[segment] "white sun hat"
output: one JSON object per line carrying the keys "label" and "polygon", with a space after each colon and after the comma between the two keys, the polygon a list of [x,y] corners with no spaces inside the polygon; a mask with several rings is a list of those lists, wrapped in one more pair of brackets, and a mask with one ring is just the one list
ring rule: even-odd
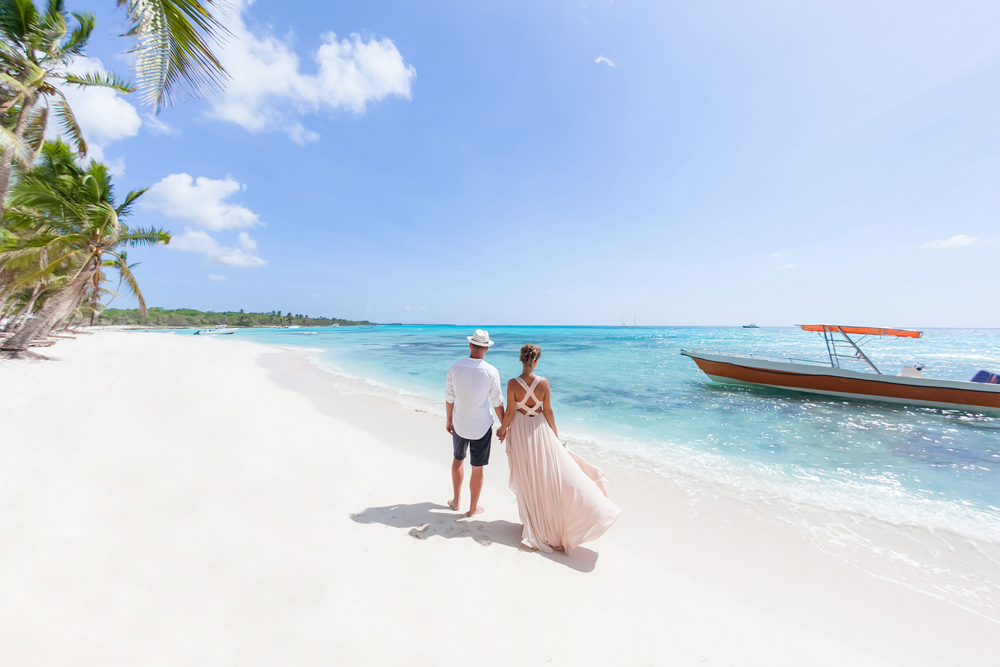
{"label": "white sun hat", "polygon": [[489,347],[494,345],[494,341],[490,340],[488,331],[480,329],[477,329],[473,336],[468,336],[467,339],[471,344],[483,347]]}

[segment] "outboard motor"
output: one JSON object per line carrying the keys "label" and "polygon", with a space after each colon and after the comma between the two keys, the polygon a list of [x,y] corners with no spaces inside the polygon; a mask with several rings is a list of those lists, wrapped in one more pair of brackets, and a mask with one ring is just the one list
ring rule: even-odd
{"label": "outboard motor", "polygon": [[981,370],[975,374],[971,381],[974,382],[981,383],[1000,384],[1000,375],[995,374],[985,370]]}

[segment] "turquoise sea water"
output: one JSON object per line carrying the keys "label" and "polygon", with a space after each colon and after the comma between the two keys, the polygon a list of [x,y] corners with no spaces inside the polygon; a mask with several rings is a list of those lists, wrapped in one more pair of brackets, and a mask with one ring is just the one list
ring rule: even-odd
{"label": "turquoise sea water", "polygon": [[[530,341],[544,351],[537,372],[551,381],[556,419],[565,440],[594,456],[653,471],[695,487],[700,483],[731,490],[735,495],[768,504],[778,499],[792,509],[783,514],[814,535],[817,545],[876,574],[951,600],[996,619],[1000,617],[1000,493],[1000,417],[949,410],[910,407],[713,384],[679,349],[695,348],[823,361],[826,353],[822,337],[791,328],[490,327],[495,344],[486,357],[506,379],[520,372],[519,347]],[[316,349],[315,363],[370,393],[382,395],[409,407],[443,414],[444,375],[452,361],[468,354],[466,337],[474,327],[419,326],[240,331],[233,339]],[[898,373],[902,366],[922,362],[928,377],[968,380],[978,369],[1000,370],[1000,330],[927,330],[921,340],[874,339],[864,349],[884,373]]]}

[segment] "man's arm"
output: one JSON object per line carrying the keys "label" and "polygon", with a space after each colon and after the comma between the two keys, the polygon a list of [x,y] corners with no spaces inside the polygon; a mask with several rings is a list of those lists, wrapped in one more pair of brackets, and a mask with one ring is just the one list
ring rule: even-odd
{"label": "man's arm", "polygon": [[500,384],[499,374],[495,372],[491,374],[490,399],[494,409],[501,423],[504,421],[504,410],[503,399]]}
{"label": "man's arm", "polygon": [[455,398],[455,393],[453,383],[452,371],[449,369],[446,379],[446,390],[445,394],[446,402],[446,414],[447,418],[446,423],[446,429],[448,432],[453,434],[453,425],[452,421]]}

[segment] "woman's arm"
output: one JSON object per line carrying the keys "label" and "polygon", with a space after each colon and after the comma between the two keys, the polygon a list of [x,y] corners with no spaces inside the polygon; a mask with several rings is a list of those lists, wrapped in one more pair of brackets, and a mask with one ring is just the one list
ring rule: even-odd
{"label": "woman's arm", "polygon": [[507,392],[508,399],[504,416],[497,433],[498,438],[503,441],[506,436],[507,430],[514,417],[515,403],[514,388],[515,382],[513,379],[508,381]]}
{"label": "woman's arm", "polygon": [[543,396],[541,400],[543,401],[543,413],[554,434],[558,437],[558,433],[551,404],[551,394],[548,380],[543,380],[539,384],[539,388],[543,389]]}

